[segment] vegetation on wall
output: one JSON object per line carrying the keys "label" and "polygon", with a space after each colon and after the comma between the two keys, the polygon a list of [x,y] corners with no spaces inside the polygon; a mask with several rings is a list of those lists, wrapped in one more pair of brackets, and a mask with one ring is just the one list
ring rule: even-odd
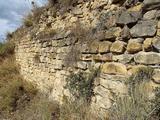
{"label": "vegetation on wall", "polygon": [[84,98],[83,99],[89,102],[91,101],[91,98],[94,94],[93,89],[94,85],[94,81],[95,79],[99,74],[99,69],[94,69],[96,70],[93,70],[89,73],[81,72],[81,71],[77,73],[73,73],[69,75],[66,79],[67,84],[66,84],[65,88],[68,89],[73,96],[76,100]]}
{"label": "vegetation on wall", "polygon": [[110,110],[110,120],[133,120],[133,118],[136,120],[159,120],[159,115],[157,111],[159,110],[159,97],[157,93],[159,93],[159,90],[155,95],[155,99],[149,97],[151,93],[150,89],[149,88],[149,82],[151,79],[151,78],[153,71],[151,68],[144,68],[142,69],[141,69],[135,74],[130,77],[127,83],[128,89],[128,95],[119,96],[115,96],[115,103],[111,109]]}

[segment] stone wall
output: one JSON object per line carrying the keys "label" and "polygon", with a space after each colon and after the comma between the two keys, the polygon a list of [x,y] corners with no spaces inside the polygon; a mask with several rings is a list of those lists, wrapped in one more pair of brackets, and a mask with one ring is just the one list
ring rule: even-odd
{"label": "stone wall", "polygon": [[95,79],[95,87],[94,89],[95,95],[92,100],[92,105],[102,109],[106,109],[110,107],[112,103],[112,93],[122,94],[126,92],[126,87],[124,83],[130,75],[134,73],[138,69],[142,67],[149,66],[154,69],[153,81],[151,81],[152,86],[158,86],[160,83],[160,22],[160,10],[157,9],[160,7],[160,0],[145,0],[140,2],[136,1],[132,2],[133,1],[121,3],[121,0],[113,0],[108,2],[107,0],[94,0],[96,1],[80,2],[69,12],[62,14],[58,12],[57,13],[56,17],[52,16],[52,12],[49,8],[41,16],[39,23],[33,28],[29,29],[27,33],[16,42],[16,55],[17,63],[20,65],[21,73],[25,79],[37,84],[41,91],[49,95],[50,98],[56,100],[61,101],[64,94],[68,94],[68,91],[63,88],[65,84],[65,78],[73,71],[83,71],[88,72],[90,68],[97,67],[101,67],[101,72],[100,77]]}

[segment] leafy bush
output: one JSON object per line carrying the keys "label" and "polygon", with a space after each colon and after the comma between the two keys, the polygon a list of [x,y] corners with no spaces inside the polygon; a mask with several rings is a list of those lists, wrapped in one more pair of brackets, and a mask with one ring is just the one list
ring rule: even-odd
{"label": "leafy bush", "polygon": [[98,76],[99,70],[99,69],[95,70],[94,70],[89,73],[88,74],[83,72],[73,73],[67,77],[66,82],[67,80],[67,83],[65,87],[66,88],[70,91],[71,94],[77,99],[83,98],[87,101],[90,102],[91,98],[94,93],[93,92],[93,87],[95,78]]}

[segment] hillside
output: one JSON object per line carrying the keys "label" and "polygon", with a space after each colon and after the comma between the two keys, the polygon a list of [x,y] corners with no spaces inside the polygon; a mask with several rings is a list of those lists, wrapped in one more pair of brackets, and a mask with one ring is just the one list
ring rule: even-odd
{"label": "hillside", "polygon": [[[24,102],[25,107],[17,104],[18,109],[12,110],[7,110],[15,115],[15,119],[19,119],[16,115],[21,116],[21,119],[36,120],[112,120],[160,120],[160,30],[160,0],[70,0],[49,0],[47,5],[40,7],[35,6],[30,14],[24,18],[23,25],[10,35],[7,42],[0,46],[0,59],[1,63],[0,72],[0,80],[8,80],[12,82],[12,79],[16,79],[16,90],[20,88],[22,91],[10,94],[18,94],[18,98],[13,102]],[[27,114],[31,115],[34,111],[33,117],[26,118]],[[20,98],[27,95],[28,102],[24,99]],[[24,88],[29,84],[32,89]],[[0,107],[0,112],[6,109]],[[10,86],[8,88],[7,92],[10,91]],[[22,81],[26,81],[24,85]],[[10,82],[4,83],[8,85]],[[7,97],[12,98],[12,95]],[[8,101],[4,99],[3,101]]]}

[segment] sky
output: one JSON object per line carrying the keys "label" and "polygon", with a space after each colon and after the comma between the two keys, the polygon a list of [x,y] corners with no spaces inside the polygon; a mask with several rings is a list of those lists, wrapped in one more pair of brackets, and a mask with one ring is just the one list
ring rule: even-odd
{"label": "sky", "polygon": [[[32,8],[30,3],[32,0],[0,0],[0,41],[2,41],[4,39],[7,32],[11,32],[15,30],[17,28],[22,24],[22,20],[23,16],[27,15],[27,14],[31,9]],[[37,1],[37,3],[40,7],[41,6],[47,1],[45,0],[35,0],[33,1]]]}

